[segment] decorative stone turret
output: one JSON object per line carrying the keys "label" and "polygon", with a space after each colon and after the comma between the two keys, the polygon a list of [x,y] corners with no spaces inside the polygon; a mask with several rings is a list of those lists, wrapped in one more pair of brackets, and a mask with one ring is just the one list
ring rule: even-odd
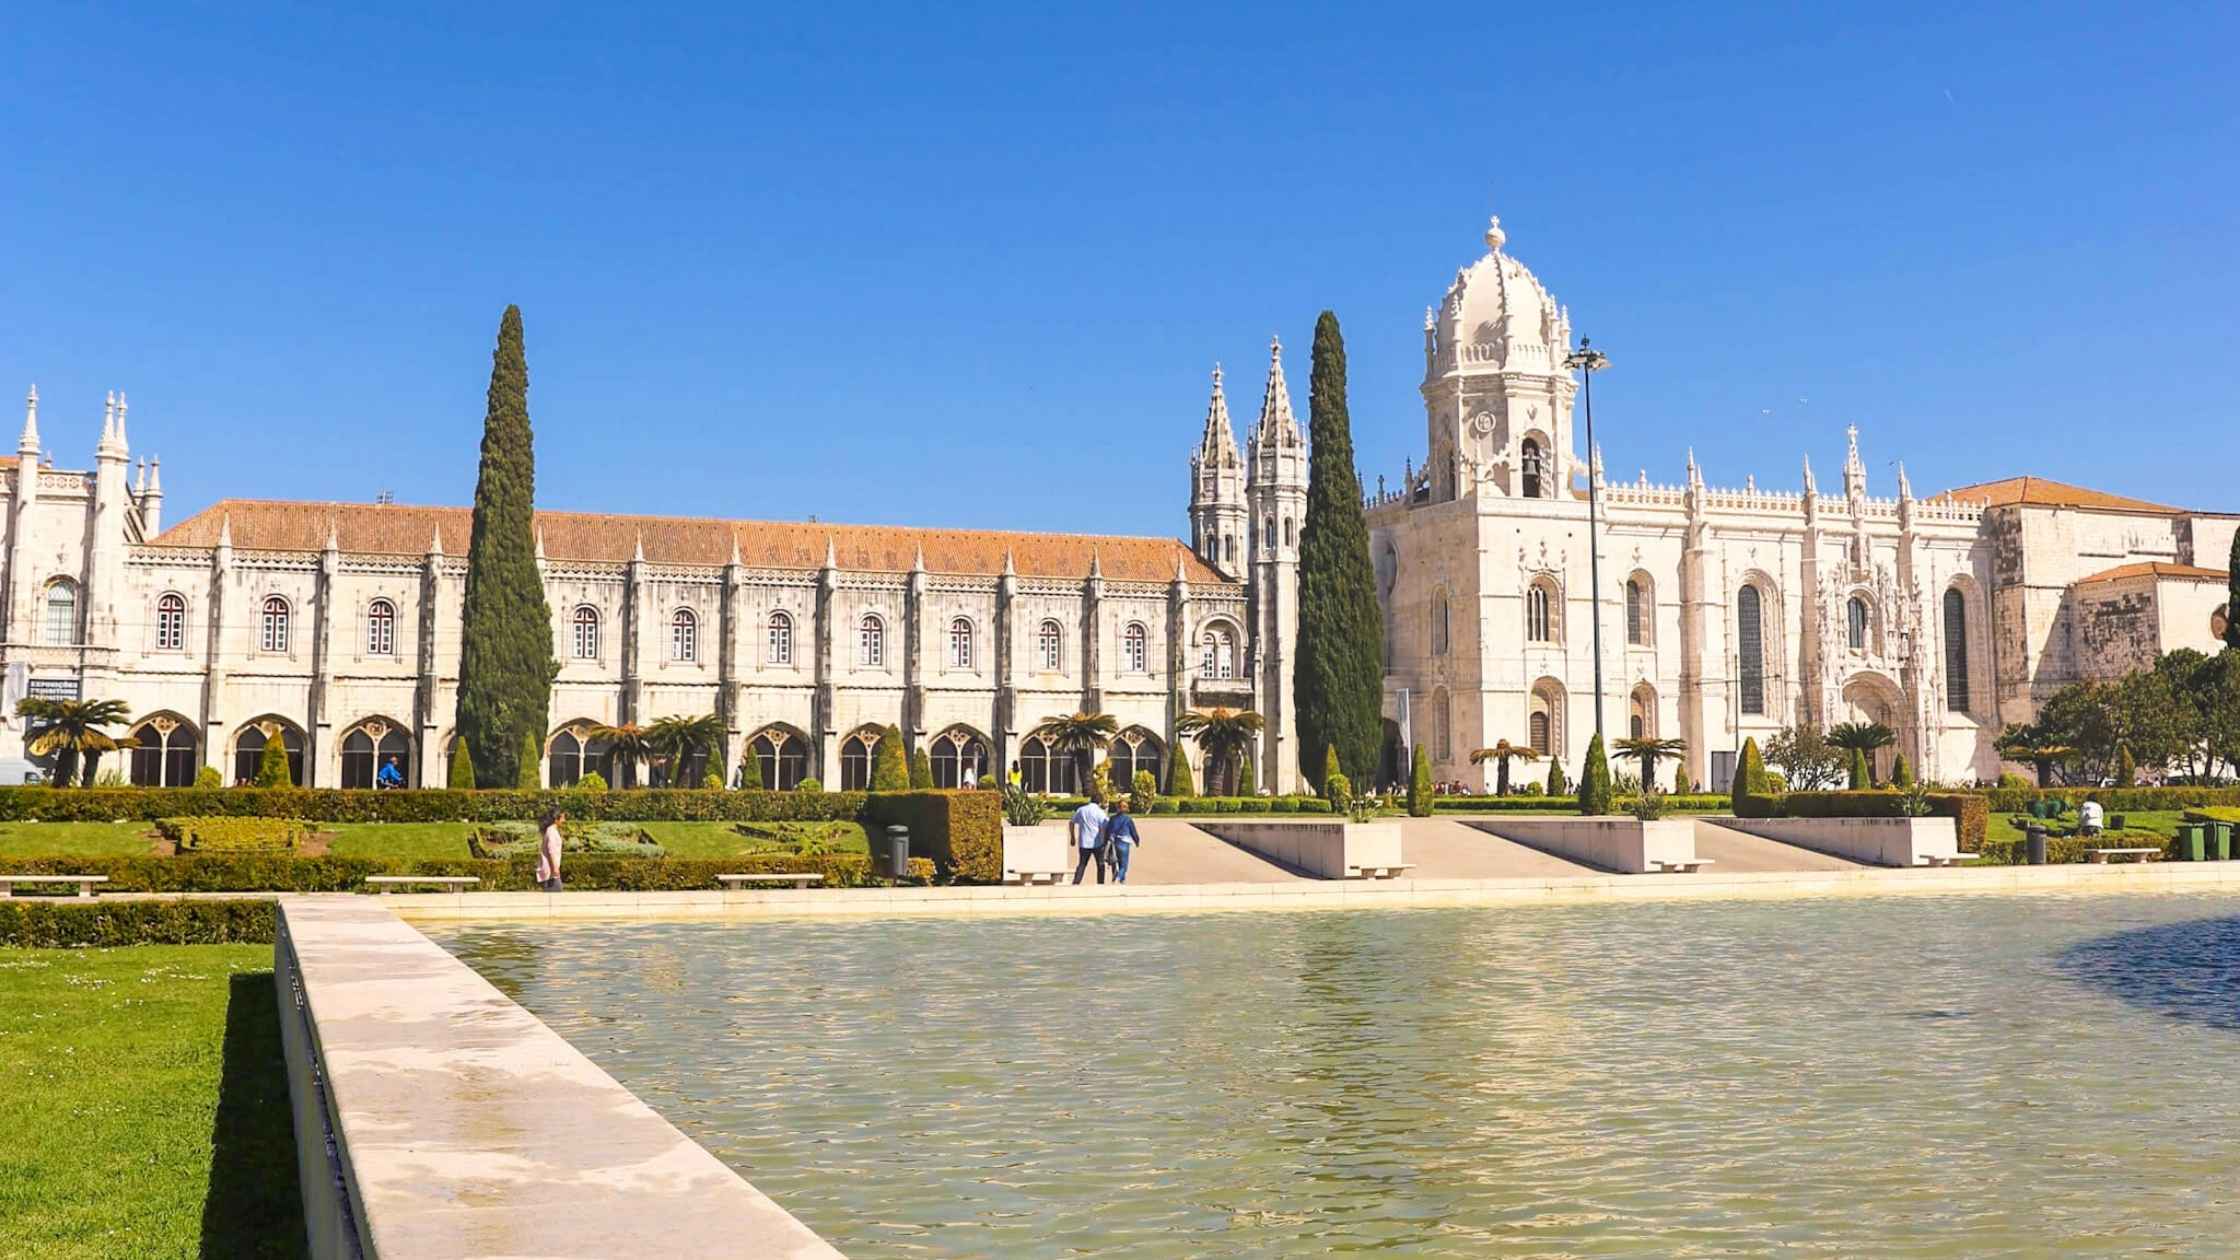
{"label": "decorative stone turret", "polygon": [[1262,786],[1280,795],[1293,789],[1297,772],[1293,725],[1290,720],[1295,672],[1293,652],[1298,624],[1299,532],[1305,513],[1309,472],[1307,445],[1293,412],[1281,359],[1280,339],[1271,339],[1269,369],[1259,418],[1248,439],[1251,555],[1248,589],[1253,625],[1250,633],[1256,706],[1265,723],[1257,766]]}
{"label": "decorative stone turret", "polygon": [[1221,367],[1213,369],[1211,394],[1200,443],[1191,458],[1190,512],[1193,548],[1206,562],[1228,576],[1240,576],[1244,570],[1248,522],[1244,464],[1239,454],[1223,391]]}

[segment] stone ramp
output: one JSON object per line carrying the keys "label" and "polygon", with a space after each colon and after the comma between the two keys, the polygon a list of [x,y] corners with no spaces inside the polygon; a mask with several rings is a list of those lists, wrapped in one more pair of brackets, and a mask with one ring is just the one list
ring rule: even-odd
{"label": "stone ramp", "polygon": [[1863,869],[1862,864],[1728,828],[1711,819],[1696,819],[1695,824],[1696,855],[1715,864],[1708,869],[1721,875],[1768,872],[1834,871]]}
{"label": "stone ramp", "polygon": [[[1137,815],[1135,822],[1143,841],[1131,856],[1129,884],[1162,885],[1223,883],[1314,882],[1179,819]],[[1083,882],[1094,882],[1093,868]]]}
{"label": "stone ramp", "polygon": [[1415,866],[1409,875],[1418,879],[1487,879],[1565,877],[1600,873],[1588,866],[1521,844],[1471,824],[1498,826],[1498,818],[1475,818],[1468,822],[1436,816],[1428,818],[1406,818],[1403,823],[1403,859]]}

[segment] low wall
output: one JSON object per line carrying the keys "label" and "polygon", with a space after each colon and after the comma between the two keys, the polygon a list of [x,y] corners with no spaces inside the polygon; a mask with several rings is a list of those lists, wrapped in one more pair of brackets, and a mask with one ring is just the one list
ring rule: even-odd
{"label": "low wall", "polygon": [[349,895],[282,898],[274,951],[311,1256],[327,1258],[383,1257],[442,1260],[495,1256],[750,1255],[788,1260],[831,1260],[841,1254],[677,1129],[487,981],[374,901]]}
{"label": "low wall", "polygon": [[1914,818],[1795,818],[1763,819],[1717,818],[1718,826],[1870,865],[1905,867],[1922,866],[1924,857],[1951,858],[1959,855],[1957,832],[1953,819],[1942,817]]}
{"label": "low wall", "polygon": [[1196,828],[1285,866],[1313,876],[1330,879],[1358,878],[1363,868],[1391,868],[1403,865],[1401,824],[1396,821],[1356,823],[1337,820],[1299,821],[1251,821],[1217,817],[1188,819]]}
{"label": "low wall", "polygon": [[1071,873],[1069,826],[1062,821],[1032,826],[1005,825],[1003,829],[1003,870],[1007,882],[1015,875],[1066,875]]}
{"label": "low wall", "polygon": [[1511,819],[1501,818],[1460,820],[1477,829],[1562,857],[1608,871],[1629,874],[1648,873],[1658,869],[1653,862],[1695,862],[1694,821],[1687,818],[1644,821],[1628,817],[1552,818]]}

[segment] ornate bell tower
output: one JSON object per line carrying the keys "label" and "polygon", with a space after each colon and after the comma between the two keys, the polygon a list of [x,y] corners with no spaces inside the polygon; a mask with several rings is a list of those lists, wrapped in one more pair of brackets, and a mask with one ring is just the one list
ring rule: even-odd
{"label": "ornate bell tower", "polygon": [[1293,790],[1298,778],[1292,710],[1299,589],[1299,532],[1303,525],[1309,474],[1307,446],[1293,413],[1281,361],[1281,342],[1274,339],[1261,412],[1248,440],[1249,470],[1247,491],[1251,539],[1249,584],[1256,691],[1264,727],[1259,786],[1279,795]]}
{"label": "ornate bell tower", "polygon": [[1245,574],[1248,525],[1244,465],[1238,450],[1223,391],[1221,368],[1217,364],[1213,371],[1212,390],[1200,444],[1191,457],[1190,512],[1193,548],[1202,559],[1228,577],[1239,578]]}

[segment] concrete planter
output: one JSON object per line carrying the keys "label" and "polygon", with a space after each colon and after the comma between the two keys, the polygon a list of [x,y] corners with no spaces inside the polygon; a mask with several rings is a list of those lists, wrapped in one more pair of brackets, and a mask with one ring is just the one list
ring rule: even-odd
{"label": "concrete planter", "polygon": [[1719,819],[1721,826],[1861,863],[1895,867],[1912,867],[1952,860],[1959,854],[1955,821],[1945,817],[1914,818],[1843,818]]}
{"label": "concrete planter", "polygon": [[1574,861],[1618,873],[1647,873],[1661,869],[1658,863],[1681,864],[1696,862],[1693,820],[1684,818],[1647,821],[1621,816],[1584,818],[1472,819],[1469,826]]}
{"label": "concrete planter", "polygon": [[1068,827],[1062,822],[1033,826],[1017,826],[1006,824],[1003,829],[1003,865],[1005,882],[1036,882],[1046,879],[1070,876],[1071,869]]}
{"label": "concrete planter", "polygon": [[1219,817],[1191,820],[1199,829],[1290,868],[1321,878],[1337,879],[1360,878],[1367,874],[1392,874],[1404,869],[1401,824],[1396,820],[1356,823],[1337,820],[1299,821],[1245,821]]}

